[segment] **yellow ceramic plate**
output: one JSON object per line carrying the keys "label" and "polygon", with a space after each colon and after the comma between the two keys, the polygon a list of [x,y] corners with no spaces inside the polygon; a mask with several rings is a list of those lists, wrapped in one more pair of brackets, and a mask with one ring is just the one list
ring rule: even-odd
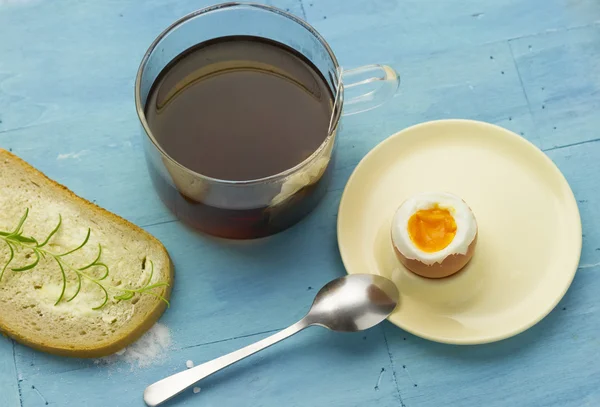
{"label": "yellow ceramic plate", "polygon": [[[475,344],[496,341],[518,334],[538,322],[552,310],[567,291],[577,269],[582,243],[580,215],[572,191],[562,174],[548,157],[528,141],[505,129],[486,123],[462,120],[443,120],[416,125],[393,135],[375,148],[360,162],[347,184],[340,204],[338,222],[338,239],[342,258],[348,273],[373,273],[391,278],[401,291],[401,304],[389,319],[392,323],[418,336],[440,342],[458,344]],[[423,279],[408,271],[396,260],[390,238],[391,219],[397,207],[411,195],[427,191],[447,191],[462,197],[472,209],[478,221],[479,238],[474,257],[464,270],[449,278],[438,280]]]}

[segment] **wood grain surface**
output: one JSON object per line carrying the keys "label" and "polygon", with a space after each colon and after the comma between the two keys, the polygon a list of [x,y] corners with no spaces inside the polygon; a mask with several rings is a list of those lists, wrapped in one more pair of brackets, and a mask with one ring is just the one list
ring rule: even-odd
{"label": "wood grain surface", "polygon": [[388,323],[361,334],[334,334],[316,327],[202,382],[199,394],[187,392],[169,406],[249,406],[328,407],[339,406],[418,407],[456,406],[593,407],[600,405],[600,364],[595,362],[600,348],[600,109],[600,3],[595,0],[435,0],[271,0],[267,2],[306,19],[325,36],[345,68],[380,62],[392,65],[402,76],[401,92],[388,104],[378,109],[343,119],[333,182],[325,200],[307,220],[273,238],[254,242],[225,242],[201,236],[181,224],[159,203],[147,175],[133,99],[133,80],[142,55],[154,37],[178,17],[211,3],[205,0],[0,0],[0,147],[8,149],[79,194],[147,229],[164,242],[175,262],[177,273],[172,305],[160,321],[171,331],[173,344],[165,357],[142,369],[124,363],[108,364],[45,355],[0,337],[0,405],[10,407],[65,406],[141,406],[144,387],[167,374],[184,369],[187,359],[200,363],[254,341],[294,322],[307,310],[318,287],[344,273],[335,242],[337,207],[345,182],[359,160],[380,141],[411,124],[440,118],[466,118],[488,121],[513,130],[542,148],[567,176],[579,203],[585,235],[580,269],[566,297],[546,319],[523,334],[495,344],[464,347],[438,345],[408,334]]}

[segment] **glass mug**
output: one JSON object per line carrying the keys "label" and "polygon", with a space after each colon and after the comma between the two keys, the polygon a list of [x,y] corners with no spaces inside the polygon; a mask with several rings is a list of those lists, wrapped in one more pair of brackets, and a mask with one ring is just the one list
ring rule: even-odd
{"label": "glass mug", "polygon": [[[192,13],[175,22],[157,37],[143,57],[135,82],[135,100],[137,112],[145,134],[144,147],[148,170],[160,198],[173,213],[186,224],[210,235],[227,238],[246,239],[268,236],[292,226],[313,210],[326,192],[332,170],[335,140],[341,116],[353,114],[372,109],[382,104],[395,94],[399,85],[399,75],[390,66],[372,65],[350,70],[342,70],[329,46],[317,31],[304,21],[286,12],[269,6],[245,3],[226,3],[209,7]],[[260,37],[279,42],[298,51],[318,69],[334,97],[329,132],[320,146],[308,158],[291,168],[261,179],[238,181],[216,179],[192,171],[169,156],[152,133],[145,116],[145,105],[153,84],[163,69],[181,53],[196,45],[216,38],[242,35]],[[365,84],[371,91],[349,98],[343,94]]]}

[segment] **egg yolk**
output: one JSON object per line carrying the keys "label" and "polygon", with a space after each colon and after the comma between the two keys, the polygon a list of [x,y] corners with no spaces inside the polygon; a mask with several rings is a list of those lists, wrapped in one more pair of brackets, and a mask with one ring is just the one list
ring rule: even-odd
{"label": "egg yolk", "polygon": [[438,207],[418,211],[411,216],[408,222],[408,232],[412,241],[420,250],[430,253],[440,251],[449,245],[455,237],[457,228],[455,220],[449,211]]}

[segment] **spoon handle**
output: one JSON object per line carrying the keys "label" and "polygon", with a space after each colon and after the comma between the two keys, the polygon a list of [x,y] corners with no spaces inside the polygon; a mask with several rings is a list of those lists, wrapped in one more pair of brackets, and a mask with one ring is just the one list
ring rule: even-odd
{"label": "spoon handle", "polygon": [[184,371],[177,373],[159,381],[147,387],[144,392],[144,400],[147,405],[151,407],[157,406],[185,390],[193,385],[200,380],[222,369],[289,337],[301,331],[310,325],[305,319],[303,319],[291,326],[270,336],[243,348]]}

